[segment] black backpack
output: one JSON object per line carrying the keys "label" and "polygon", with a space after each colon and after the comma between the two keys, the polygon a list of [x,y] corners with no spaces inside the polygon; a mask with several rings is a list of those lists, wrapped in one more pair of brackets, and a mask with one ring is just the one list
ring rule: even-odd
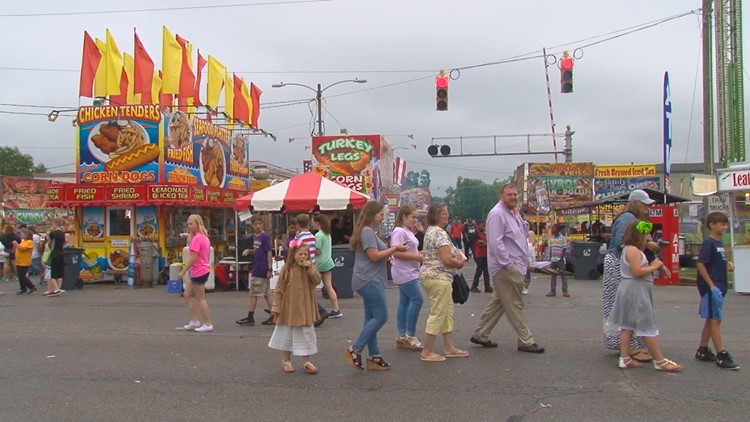
{"label": "black backpack", "polygon": [[454,303],[462,304],[467,301],[470,293],[470,289],[462,273],[458,271],[454,276],[452,284],[452,297]]}

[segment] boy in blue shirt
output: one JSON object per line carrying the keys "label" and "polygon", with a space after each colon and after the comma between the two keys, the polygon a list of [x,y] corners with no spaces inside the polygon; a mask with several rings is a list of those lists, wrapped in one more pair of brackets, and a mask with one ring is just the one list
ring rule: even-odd
{"label": "boy in blue shirt", "polygon": [[[728,219],[726,215],[720,212],[711,212],[706,219],[706,225],[709,231],[709,237],[704,240],[699,253],[697,265],[697,287],[702,299],[699,313],[705,320],[701,335],[700,345],[694,358],[704,361],[714,361],[720,368],[739,369],[739,365],[734,362],[732,357],[724,348],[720,328],[723,310],[723,300],[728,288],[728,271],[734,271],[734,264],[726,259],[722,236],[726,233],[728,226]],[[716,356],[708,346],[710,339],[718,352]]]}

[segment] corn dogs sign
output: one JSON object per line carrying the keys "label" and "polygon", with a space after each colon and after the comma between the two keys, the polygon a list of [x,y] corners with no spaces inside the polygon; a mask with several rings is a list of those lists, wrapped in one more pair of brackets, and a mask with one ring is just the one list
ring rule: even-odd
{"label": "corn dogs sign", "polygon": [[316,170],[320,175],[358,192],[370,195],[378,181],[373,173],[381,156],[381,135],[353,135],[351,136],[334,136],[312,137],[312,143],[313,155],[317,162]]}

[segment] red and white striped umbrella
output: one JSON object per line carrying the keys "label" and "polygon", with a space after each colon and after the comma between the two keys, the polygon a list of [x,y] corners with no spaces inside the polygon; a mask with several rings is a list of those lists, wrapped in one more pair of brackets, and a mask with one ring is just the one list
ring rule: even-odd
{"label": "red and white striped umbrella", "polygon": [[357,192],[320,176],[315,171],[310,171],[280,183],[239,198],[235,200],[235,210],[241,211],[250,209],[254,211],[285,211],[298,212],[311,211],[317,207],[322,211],[333,210],[345,210],[350,204],[353,209],[362,208],[370,199],[367,195]]}

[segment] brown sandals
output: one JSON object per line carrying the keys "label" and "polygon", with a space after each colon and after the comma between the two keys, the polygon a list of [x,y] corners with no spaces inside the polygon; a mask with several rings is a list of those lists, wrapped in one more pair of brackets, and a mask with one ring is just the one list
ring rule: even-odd
{"label": "brown sandals", "polygon": [[389,370],[392,366],[387,362],[380,356],[371,357],[373,356],[367,358],[367,369],[370,371],[378,371]]}
{"label": "brown sandals", "polygon": [[346,348],[345,352],[343,357],[346,362],[356,369],[363,370],[364,366],[362,362],[361,354],[356,352],[351,348]]}

